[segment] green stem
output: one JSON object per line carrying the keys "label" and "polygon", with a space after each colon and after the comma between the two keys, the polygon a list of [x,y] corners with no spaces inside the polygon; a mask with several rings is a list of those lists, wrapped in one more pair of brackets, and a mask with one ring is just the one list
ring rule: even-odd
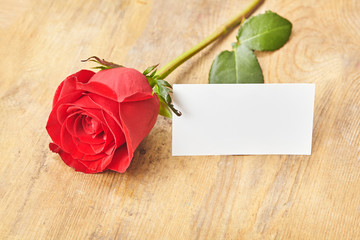
{"label": "green stem", "polygon": [[220,37],[224,35],[242,22],[242,20],[260,4],[263,0],[253,0],[244,10],[235,17],[230,20],[202,41],[170,62],[163,67],[157,72],[160,79],[164,79],[173,71],[179,66],[186,61],[203,49],[210,44]]}

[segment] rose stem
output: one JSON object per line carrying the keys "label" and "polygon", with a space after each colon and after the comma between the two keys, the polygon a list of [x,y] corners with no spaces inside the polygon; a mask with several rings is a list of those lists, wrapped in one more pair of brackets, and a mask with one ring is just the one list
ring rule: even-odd
{"label": "rose stem", "polygon": [[242,22],[242,20],[258,6],[263,0],[253,0],[244,10],[235,17],[231,19],[226,23],[214,32],[199,43],[192,48],[182,54],[167,64],[158,71],[159,78],[162,79],[166,78],[167,76],[179,66],[186,61],[217,39],[221,36],[225,35],[227,33]]}

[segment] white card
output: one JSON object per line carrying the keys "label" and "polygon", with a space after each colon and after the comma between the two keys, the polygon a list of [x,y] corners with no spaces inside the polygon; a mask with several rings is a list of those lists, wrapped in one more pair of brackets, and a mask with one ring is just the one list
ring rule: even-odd
{"label": "white card", "polygon": [[172,138],[172,156],[195,155],[227,155],[272,154],[288,154],[311,155],[313,118],[315,91],[315,84],[173,84],[173,98],[175,107],[182,112],[182,116],[173,115]]}

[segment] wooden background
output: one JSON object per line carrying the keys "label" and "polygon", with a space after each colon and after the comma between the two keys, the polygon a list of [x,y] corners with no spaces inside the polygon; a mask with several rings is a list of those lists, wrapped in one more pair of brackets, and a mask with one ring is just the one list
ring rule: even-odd
{"label": "wooden background", "polygon": [[[94,65],[79,60],[95,55],[140,70],[157,63],[163,65],[194,45],[247,5],[250,0],[155,0],[90,1],[86,0],[0,0],[0,220],[0,239],[360,239],[360,0],[267,0],[254,14],[270,9],[287,18],[294,24],[290,41],[281,49],[275,52],[257,53],[267,83],[316,83],[316,98],[313,137],[313,151],[311,156],[233,156],[171,157],[171,121],[160,117],[151,133],[141,144],[126,174],[112,172],[90,175],[76,172],[64,164],[58,156],[48,150],[50,139],[45,130],[46,123],[55,89],[66,76],[82,68],[89,68]],[[180,67],[169,77],[170,83],[207,83],[207,75],[213,59],[222,50],[229,49],[237,33],[233,31]]]}

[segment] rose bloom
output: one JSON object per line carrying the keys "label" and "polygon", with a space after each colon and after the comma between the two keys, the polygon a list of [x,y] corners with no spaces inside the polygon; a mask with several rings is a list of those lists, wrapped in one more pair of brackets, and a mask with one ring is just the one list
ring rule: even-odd
{"label": "rose bloom", "polygon": [[159,109],[159,101],[157,96],[153,93],[146,77],[135,69],[121,67],[101,71],[97,73],[87,70],[82,70],[66,78],[57,89],[53,101],[53,105],[46,128],[53,142],[49,146],[52,151],[58,153],[66,164],[81,172],[88,173],[95,173],[110,169],[119,172],[125,172],[133,158],[133,154],[138,145],[149,133],[156,121]]}

